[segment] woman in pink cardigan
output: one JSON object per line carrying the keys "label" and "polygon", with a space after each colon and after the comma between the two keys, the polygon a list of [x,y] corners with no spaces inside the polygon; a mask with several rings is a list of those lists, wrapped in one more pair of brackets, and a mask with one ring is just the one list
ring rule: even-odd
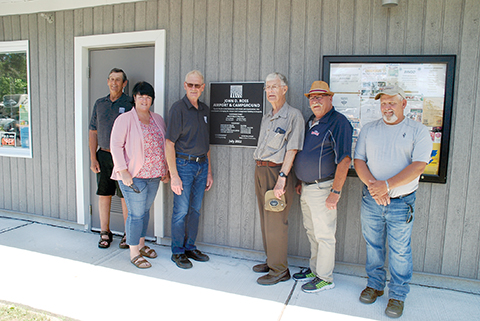
{"label": "woman in pink cardigan", "polygon": [[163,119],[160,115],[149,111],[155,97],[153,86],[146,82],[138,82],[134,87],[132,93],[135,102],[135,106],[132,110],[121,115],[116,120],[112,130],[110,147],[114,163],[111,179],[117,180],[124,196],[128,211],[128,216],[125,227],[130,253],[131,262],[138,268],[148,268],[152,265],[143,257],[154,258],[158,257],[156,251],[145,245],[145,237],[148,225],[150,208],[156,196],[160,181],[168,182],[169,178],[168,168],[165,156],[165,133],[166,127]]}

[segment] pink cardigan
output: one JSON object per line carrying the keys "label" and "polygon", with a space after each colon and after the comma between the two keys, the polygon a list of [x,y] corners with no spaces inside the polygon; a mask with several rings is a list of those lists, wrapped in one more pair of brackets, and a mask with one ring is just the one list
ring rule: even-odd
{"label": "pink cardigan", "polygon": [[[133,178],[136,176],[142,167],[144,162],[144,148],[143,133],[140,125],[140,121],[134,107],[132,110],[121,115],[115,120],[112,130],[110,143],[111,153],[113,158],[114,166],[112,173],[111,179],[116,180],[121,180],[121,175],[118,173],[126,168]],[[163,118],[158,114],[150,112],[151,119],[159,128],[163,135],[163,144],[165,147],[165,141],[166,127]]]}

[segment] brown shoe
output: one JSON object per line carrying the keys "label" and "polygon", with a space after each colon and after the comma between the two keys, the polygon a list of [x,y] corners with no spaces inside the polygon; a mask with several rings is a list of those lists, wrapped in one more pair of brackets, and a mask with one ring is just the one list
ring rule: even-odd
{"label": "brown shoe", "polygon": [[383,289],[382,291],[376,290],[370,287],[366,287],[362,292],[359,298],[360,302],[364,303],[365,304],[371,304],[375,302],[377,298],[378,297],[382,296],[384,293]]}
{"label": "brown shoe", "polygon": [[390,299],[387,305],[385,312],[386,315],[391,318],[398,318],[402,316],[404,307],[404,302],[399,300],[394,299]]}
{"label": "brown shoe", "polygon": [[157,256],[157,254],[155,250],[147,246],[143,246],[139,251],[142,256],[150,258],[156,258]]}
{"label": "brown shoe", "polygon": [[259,273],[268,273],[270,269],[266,263],[261,263],[263,264],[258,264],[254,266],[252,268],[254,272]]}
{"label": "brown shoe", "polygon": [[281,275],[276,276],[269,274],[262,276],[257,279],[257,283],[261,285],[272,285],[276,284],[280,282],[286,281],[290,279],[290,274],[288,268],[285,272],[280,274]]}

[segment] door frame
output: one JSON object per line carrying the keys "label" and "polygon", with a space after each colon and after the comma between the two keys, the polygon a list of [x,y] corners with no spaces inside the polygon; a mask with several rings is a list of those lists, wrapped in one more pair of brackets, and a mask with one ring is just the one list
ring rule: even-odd
{"label": "door frame", "polygon": [[[146,45],[154,45],[155,49],[154,58],[154,83],[156,112],[164,117],[165,85],[165,69],[166,35],[165,29],[144,31],[74,37],[74,84],[75,124],[75,152],[77,223],[83,225],[87,231],[91,228],[89,179],[90,163],[88,140],[88,132],[89,117],[88,113],[89,81],[89,49],[107,49]],[[154,202],[154,236],[164,238],[164,208],[163,204],[164,184],[160,184],[158,192]]]}

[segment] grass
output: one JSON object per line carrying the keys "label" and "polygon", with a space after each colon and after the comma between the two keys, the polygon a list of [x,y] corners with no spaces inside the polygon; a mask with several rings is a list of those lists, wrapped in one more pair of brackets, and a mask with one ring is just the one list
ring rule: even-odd
{"label": "grass", "polygon": [[0,302],[0,321],[58,321],[63,320],[65,321],[74,319],[68,318],[54,315],[47,312],[38,310],[28,307],[16,304],[9,303],[5,302]]}

